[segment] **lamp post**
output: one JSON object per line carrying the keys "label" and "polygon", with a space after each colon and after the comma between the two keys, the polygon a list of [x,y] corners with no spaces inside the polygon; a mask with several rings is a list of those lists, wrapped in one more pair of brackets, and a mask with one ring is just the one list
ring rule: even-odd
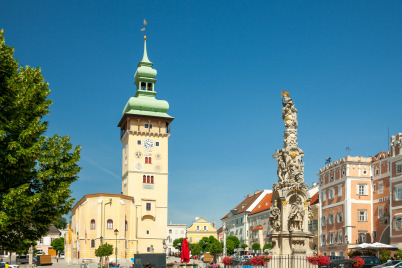
{"label": "lamp post", "polygon": [[117,253],[118,255],[117,246],[117,238],[119,231],[116,229],[115,228],[114,233],[116,237],[116,246],[115,250],[116,258],[116,264],[115,262],[117,268]]}

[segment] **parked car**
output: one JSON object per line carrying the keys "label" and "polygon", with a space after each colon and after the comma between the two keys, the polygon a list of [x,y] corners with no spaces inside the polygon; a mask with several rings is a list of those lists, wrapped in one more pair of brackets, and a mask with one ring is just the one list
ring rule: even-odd
{"label": "parked car", "polygon": [[[9,264],[9,268],[19,268],[19,265],[15,264]],[[0,268],[5,268],[6,266],[6,262],[0,262]]]}
{"label": "parked car", "polygon": [[65,255],[63,251],[61,254],[60,252],[60,257],[58,258],[63,259],[65,258]]}
{"label": "parked car", "polygon": [[364,261],[365,263],[363,267],[364,268],[371,268],[376,266],[381,265],[381,260],[380,262],[379,258],[372,256],[360,256]]}
{"label": "parked car", "polygon": [[375,268],[385,267],[390,268],[397,268],[402,267],[402,260],[392,260],[394,261],[390,261],[385,263],[381,265],[375,266]]}
{"label": "parked car", "polygon": [[17,255],[16,260],[17,264],[21,265],[22,264],[28,264],[29,262],[29,256],[25,255],[20,255],[22,256]]}

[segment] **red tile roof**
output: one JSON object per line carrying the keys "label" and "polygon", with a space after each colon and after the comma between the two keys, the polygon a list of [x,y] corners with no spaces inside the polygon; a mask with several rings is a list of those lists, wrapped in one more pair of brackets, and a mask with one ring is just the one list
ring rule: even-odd
{"label": "red tile roof", "polygon": [[263,211],[268,210],[271,206],[272,193],[270,193],[266,195],[259,203],[251,212],[250,214],[254,214]]}
{"label": "red tile roof", "polygon": [[318,204],[319,202],[319,192],[316,192],[318,193],[314,194],[312,198],[311,197],[310,205]]}
{"label": "red tile roof", "polygon": [[[260,192],[251,196],[246,197],[242,202],[235,207],[235,208],[231,211],[236,210],[238,211],[234,213],[235,215],[246,211],[254,202],[261,194],[263,191]],[[222,219],[223,219],[227,218],[230,213],[229,211]]]}

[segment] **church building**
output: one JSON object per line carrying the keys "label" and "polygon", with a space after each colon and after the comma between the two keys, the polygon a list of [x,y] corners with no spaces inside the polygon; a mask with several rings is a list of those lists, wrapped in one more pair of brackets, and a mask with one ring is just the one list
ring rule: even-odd
{"label": "church building", "polygon": [[131,258],[137,253],[145,253],[149,252],[162,253],[166,248],[166,236],[168,201],[168,139],[170,135],[170,124],[174,118],[167,114],[169,107],[168,101],[156,99],[155,85],[157,72],[148,58],[146,46],[146,39],[144,35],[144,53],[134,76],[136,88],[135,96],[129,99],[123,110],[122,117],[118,124],[122,146],[122,194],[104,193],[87,194],[75,204],[71,211],[72,217],[72,223],[66,241],[66,257],[68,261],[76,261],[80,259],[91,259],[96,258],[95,251],[101,244],[107,243],[118,247],[118,259]]}

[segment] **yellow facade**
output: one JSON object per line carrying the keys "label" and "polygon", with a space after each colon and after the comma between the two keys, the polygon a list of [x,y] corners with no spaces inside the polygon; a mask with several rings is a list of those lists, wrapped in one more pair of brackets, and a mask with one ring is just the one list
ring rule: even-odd
{"label": "yellow facade", "polygon": [[189,242],[192,243],[197,243],[204,237],[215,236],[213,237],[217,238],[217,229],[212,226],[210,222],[203,218],[196,218],[193,222],[191,226],[187,229],[187,237]]}

